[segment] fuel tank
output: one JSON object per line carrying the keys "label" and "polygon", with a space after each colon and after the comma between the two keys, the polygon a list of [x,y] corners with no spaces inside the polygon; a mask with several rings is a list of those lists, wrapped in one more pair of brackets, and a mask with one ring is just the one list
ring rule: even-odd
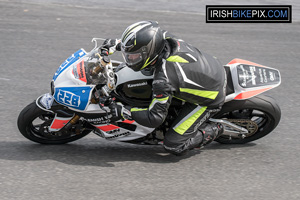
{"label": "fuel tank", "polygon": [[121,64],[118,68],[116,73],[116,88],[115,92],[113,96],[114,96],[120,101],[133,106],[143,107],[147,107],[151,103],[152,97],[152,87],[153,75],[145,75],[145,73],[141,72],[136,72],[131,69],[124,64]]}

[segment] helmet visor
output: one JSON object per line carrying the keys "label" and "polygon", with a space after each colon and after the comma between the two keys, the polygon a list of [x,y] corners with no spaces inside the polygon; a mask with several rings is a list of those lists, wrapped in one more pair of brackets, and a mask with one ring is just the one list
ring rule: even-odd
{"label": "helmet visor", "polygon": [[124,59],[126,63],[126,64],[130,65],[134,65],[142,61],[143,60],[142,55],[141,53],[127,53],[122,51],[122,54]]}

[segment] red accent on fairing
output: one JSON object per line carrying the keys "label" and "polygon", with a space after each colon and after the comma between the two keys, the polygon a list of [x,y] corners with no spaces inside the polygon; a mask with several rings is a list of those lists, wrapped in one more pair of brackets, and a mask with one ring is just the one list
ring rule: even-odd
{"label": "red accent on fairing", "polygon": [[126,123],[130,124],[134,123],[134,120],[125,120],[121,122]]}
{"label": "red accent on fairing", "polygon": [[106,132],[107,131],[116,130],[114,129],[119,129],[120,127],[110,124],[111,125],[99,126],[98,125],[99,130],[100,128],[101,130]]}
{"label": "red accent on fairing", "polygon": [[269,88],[265,88],[256,90],[243,92],[236,96],[234,99],[240,100],[245,99],[247,99],[257,95],[270,89],[272,89],[272,87],[267,87]]}
{"label": "red accent on fairing", "polygon": [[67,120],[54,119],[54,122],[53,120],[52,124],[50,128],[53,129],[60,129],[66,125],[70,120],[71,119]]}
{"label": "red accent on fairing", "polygon": [[86,75],[84,65],[84,60],[81,61],[81,62],[77,64],[77,72],[79,77],[79,81],[80,80],[84,82],[87,83]]}
{"label": "red accent on fairing", "polygon": [[230,65],[228,64],[233,64],[237,63],[251,65],[263,67],[267,67],[253,62],[237,58],[236,58],[232,60],[227,64]]}

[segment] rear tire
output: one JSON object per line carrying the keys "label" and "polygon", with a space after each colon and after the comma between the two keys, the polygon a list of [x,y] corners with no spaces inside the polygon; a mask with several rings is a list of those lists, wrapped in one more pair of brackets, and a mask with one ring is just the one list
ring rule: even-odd
{"label": "rear tire", "polygon": [[[47,128],[51,123],[54,117],[53,113],[42,110],[37,106],[35,101],[24,108],[19,115],[17,123],[19,130],[24,137],[32,141],[43,144],[63,144],[71,142],[79,139],[89,134],[90,130],[83,130],[80,134],[76,134],[71,132],[67,135],[63,135],[59,136],[54,132],[52,133],[47,131]],[[42,124],[34,124],[38,120]]]}
{"label": "rear tire", "polygon": [[247,137],[243,139],[239,138],[229,138],[229,136],[220,136],[216,141],[220,143],[227,144],[244,144],[256,140],[265,136],[274,130],[278,124],[280,120],[281,116],[281,111],[278,105],[273,98],[262,95],[245,100],[235,100],[224,104],[223,108],[218,114],[214,116],[214,118],[223,119],[241,119],[250,120],[256,123],[258,129],[254,133]]}

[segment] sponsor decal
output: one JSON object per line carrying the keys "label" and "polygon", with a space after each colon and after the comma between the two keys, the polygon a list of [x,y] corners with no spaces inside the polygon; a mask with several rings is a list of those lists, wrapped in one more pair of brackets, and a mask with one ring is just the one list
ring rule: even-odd
{"label": "sponsor decal", "polygon": [[84,81],[82,82],[87,82],[86,75],[84,67],[84,60],[81,61],[81,62],[77,64],[77,71],[79,80]]}
{"label": "sponsor decal", "polygon": [[133,84],[128,84],[127,87],[130,88],[134,87],[138,87],[142,86],[147,85],[147,82],[143,82],[139,83]]}
{"label": "sponsor decal", "polygon": [[263,69],[264,83],[267,83],[268,82],[266,70],[264,69]]}
{"label": "sponsor decal", "polygon": [[262,69],[259,69],[259,73],[260,83],[264,83],[264,79],[262,71]]}
{"label": "sponsor decal", "polygon": [[256,69],[254,66],[250,66],[250,70],[251,78],[252,85],[256,85],[256,77],[255,73]]}
{"label": "sponsor decal", "polygon": [[105,116],[96,118],[88,119],[88,118],[85,120],[94,124],[103,124],[108,123],[110,122],[110,118],[113,116],[110,114],[107,116],[109,117]]}
{"label": "sponsor decal", "polygon": [[123,136],[127,136],[131,134],[129,131],[127,132],[122,133],[107,137],[104,138],[106,139],[113,139]]}
{"label": "sponsor decal", "polygon": [[54,99],[54,97],[48,93],[44,95],[40,101],[40,102],[46,109],[50,109],[53,103]]}
{"label": "sponsor decal", "polygon": [[279,72],[273,69],[268,68],[264,67],[260,67],[251,65],[238,65],[237,67],[239,82],[240,85],[244,88],[256,87],[261,86],[268,85],[272,85],[276,84],[280,82],[280,77]]}
{"label": "sponsor decal", "polygon": [[271,81],[275,81],[276,77],[274,73],[270,71],[269,72],[269,76]]}
{"label": "sponsor decal", "polygon": [[[241,81],[241,86],[245,87],[247,86],[247,82],[248,82],[254,79],[255,81],[255,74],[254,77],[252,77],[251,72],[251,70],[244,69],[244,66],[242,65],[240,65],[240,70],[241,68],[242,72],[239,76],[239,77]],[[253,70],[252,71],[253,73]],[[256,86],[256,83],[255,84]]]}
{"label": "sponsor decal", "polygon": [[115,130],[108,131],[105,133],[112,134],[113,134],[117,132],[120,132],[120,129],[113,129]]}
{"label": "sponsor decal", "polygon": [[66,59],[64,63],[63,62],[57,70],[53,77],[53,80],[57,80],[55,79],[66,69],[74,63],[80,58],[86,55],[86,52],[82,49],[79,50],[72,55],[67,59]]}

